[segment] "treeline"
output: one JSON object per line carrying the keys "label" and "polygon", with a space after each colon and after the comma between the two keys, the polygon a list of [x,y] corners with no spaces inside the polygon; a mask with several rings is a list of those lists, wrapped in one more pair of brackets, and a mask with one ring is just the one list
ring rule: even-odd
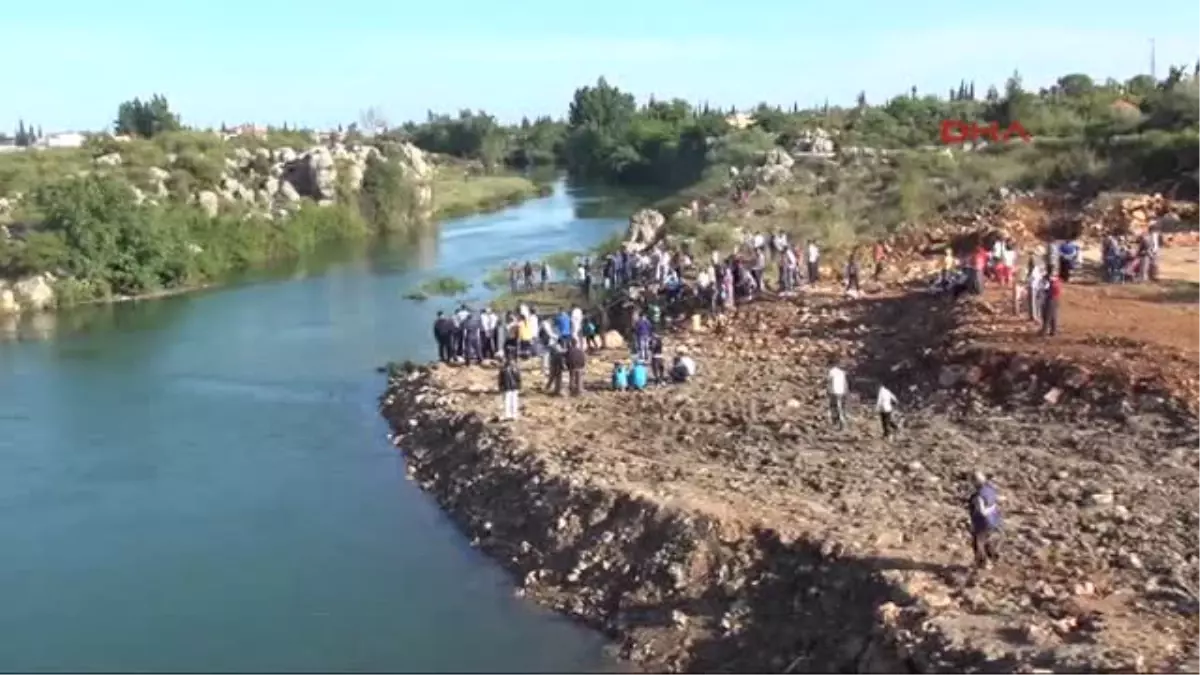
{"label": "treeline", "polygon": [[0,133],[0,142],[9,142],[18,147],[30,147],[44,137],[42,130],[40,125],[26,125],[24,120],[19,120],[18,124],[12,136]]}
{"label": "treeline", "polygon": [[727,120],[737,109],[718,109],[681,100],[637,102],[633,96],[599,78],[598,83],[577,89],[563,121],[547,117],[506,127],[484,111],[461,111],[457,117],[430,113],[425,123],[409,123],[399,130],[422,149],[479,161],[488,167],[558,165],[585,179],[676,188],[695,182],[713,166],[738,163],[752,153],[776,144],[790,149],[803,134],[819,129],[829,132],[837,145],[897,149],[938,145],[942,119],[999,124],[1003,129],[1017,121],[1036,138],[1075,141],[1092,150],[1109,151],[1114,139],[1156,132],[1194,134],[1200,121],[1197,86],[1200,64],[1193,71],[1173,66],[1162,81],[1142,74],[1125,81],[1097,82],[1085,74],[1066,74],[1053,85],[1036,91],[1027,89],[1017,72],[999,90],[994,86],[977,95],[976,83],[964,81],[942,93],[923,93],[914,89],[874,105],[862,93],[852,107],[825,106],[809,109],[762,104],[747,112],[754,120],[747,130],[732,129]]}

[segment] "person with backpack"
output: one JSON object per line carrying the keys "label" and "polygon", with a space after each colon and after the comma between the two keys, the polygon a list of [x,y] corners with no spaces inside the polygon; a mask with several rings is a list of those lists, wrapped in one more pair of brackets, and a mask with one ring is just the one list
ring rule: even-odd
{"label": "person with backpack", "polygon": [[516,420],[519,416],[519,391],[521,387],[521,379],[520,372],[515,359],[506,357],[505,361],[499,372],[499,388],[502,394],[503,410],[503,420]]}

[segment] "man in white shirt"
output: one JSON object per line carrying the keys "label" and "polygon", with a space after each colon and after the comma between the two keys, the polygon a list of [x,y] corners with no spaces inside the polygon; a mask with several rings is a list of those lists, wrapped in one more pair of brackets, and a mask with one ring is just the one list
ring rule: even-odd
{"label": "man in white shirt", "polygon": [[575,340],[580,340],[584,316],[581,308],[577,305],[572,308],[570,316],[571,337]]}
{"label": "man in white shirt", "polygon": [[811,285],[817,282],[819,274],[819,260],[820,252],[816,242],[810,240],[807,246],[807,254],[808,280]]}
{"label": "man in white shirt", "polygon": [[886,440],[892,438],[897,429],[896,425],[893,418],[894,409],[897,402],[895,395],[888,389],[881,384],[877,398],[877,409],[880,415],[883,438]]}
{"label": "man in white shirt", "polygon": [[832,421],[839,430],[844,428],[845,422],[844,402],[848,387],[846,373],[834,360],[829,371],[829,384],[830,406]]}

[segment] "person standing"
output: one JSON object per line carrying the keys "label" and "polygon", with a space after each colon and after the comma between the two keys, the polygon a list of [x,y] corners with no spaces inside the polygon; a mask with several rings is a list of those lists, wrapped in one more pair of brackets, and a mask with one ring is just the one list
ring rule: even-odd
{"label": "person standing", "polygon": [[640,313],[634,323],[634,342],[637,359],[644,361],[649,360],[649,344],[650,338],[653,333],[653,325],[649,318],[643,313]]}
{"label": "person standing", "polygon": [[1042,326],[1039,334],[1053,336],[1057,334],[1058,326],[1058,315],[1062,290],[1062,279],[1057,276],[1052,276],[1047,283],[1044,298],[1044,305],[1042,311]]}
{"label": "person standing", "polygon": [[666,383],[665,361],[663,351],[664,347],[662,339],[656,334],[651,337],[649,349],[651,354],[651,375],[656,385],[661,386]]}
{"label": "person standing", "polygon": [[891,439],[894,435],[897,429],[894,419],[894,410],[897,400],[894,394],[884,386],[880,385],[877,398],[877,409],[880,416],[882,435],[885,440]]}
{"label": "person standing", "polygon": [[999,536],[1002,523],[997,491],[982,472],[976,472],[973,477],[975,488],[969,499],[968,508],[975,566],[980,569],[988,569],[993,562],[998,562]]}
{"label": "person standing", "polygon": [[845,413],[844,404],[847,391],[847,376],[844,370],[839,367],[838,363],[834,360],[829,371],[829,390],[831,418],[837,429],[845,429]]}
{"label": "person standing", "polygon": [[441,363],[449,363],[452,359],[454,355],[453,340],[455,329],[453,320],[445,316],[444,312],[438,311],[433,327],[433,331],[438,351],[438,358]]}
{"label": "person standing", "polygon": [[814,240],[809,240],[807,247],[807,260],[808,280],[810,284],[814,284],[818,281],[819,275],[819,266],[820,250]]}
{"label": "person standing", "polygon": [[521,378],[519,370],[514,359],[506,357],[505,361],[499,372],[499,388],[502,393],[503,405],[503,420],[516,420],[519,416],[519,391],[521,387]]}
{"label": "person standing", "polygon": [[883,274],[884,264],[886,257],[886,249],[883,243],[877,241],[874,245],[873,250],[874,268],[872,277],[873,281],[878,282]]}
{"label": "person standing", "polygon": [[859,252],[857,248],[852,251],[848,262],[845,269],[845,288],[847,292],[852,294],[856,298],[861,291],[860,286],[860,267],[858,258]]}
{"label": "person standing", "polygon": [[560,396],[561,394],[563,376],[566,369],[565,347],[560,343],[553,343],[547,347],[548,369],[548,376],[545,388],[554,396]]}
{"label": "person standing", "polygon": [[569,377],[569,392],[571,396],[578,396],[582,394],[583,388],[583,376],[586,366],[586,355],[581,345],[579,340],[572,340],[570,346],[567,351],[565,359]]}

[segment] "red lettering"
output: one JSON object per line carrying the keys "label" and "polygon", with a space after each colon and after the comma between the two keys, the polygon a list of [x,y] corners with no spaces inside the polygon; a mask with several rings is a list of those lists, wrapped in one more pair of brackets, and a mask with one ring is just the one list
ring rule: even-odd
{"label": "red lettering", "polygon": [[1015,121],[1004,131],[1003,140],[1006,141],[1014,135],[1019,136],[1023,141],[1027,143],[1032,141],[1032,136],[1019,122]]}
{"label": "red lettering", "polygon": [[960,144],[966,142],[974,142],[981,137],[990,142],[1007,142],[1011,137],[1017,136],[1026,142],[1032,141],[1032,136],[1020,123],[1015,121],[1002,131],[998,123],[993,121],[981,127],[978,123],[955,120],[942,120],[940,126],[940,140],[945,144]]}
{"label": "red lettering", "polygon": [[958,144],[974,138],[970,136],[971,131],[965,123],[955,120],[942,120],[940,130],[940,140],[945,144]]}

